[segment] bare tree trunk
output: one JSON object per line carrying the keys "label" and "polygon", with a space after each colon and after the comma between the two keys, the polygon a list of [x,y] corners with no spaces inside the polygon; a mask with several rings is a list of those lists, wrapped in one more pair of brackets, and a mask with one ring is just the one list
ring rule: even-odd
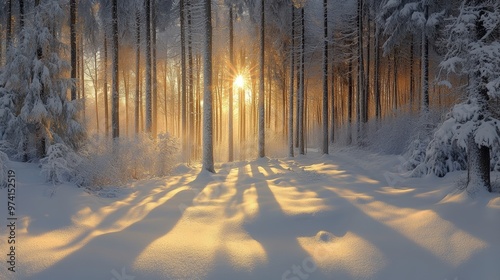
{"label": "bare tree trunk", "polygon": [[185,36],[185,15],[184,17],[185,9],[185,0],[179,0],[180,20],[180,29],[181,51],[181,93],[181,130],[181,135],[180,133],[181,141],[181,149],[185,160],[189,159],[186,153],[187,147],[187,139],[186,135],[187,127],[187,106],[186,83],[186,59]]}
{"label": "bare tree trunk", "polygon": [[294,131],[293,127],[294,109],[294,76],[295,70],[294,66],[295,58],[295,38],[294,40],[295,34],[295,8],[292,2],[291,8],[291,12],[292,16],[291,21],[291,36],[290,59],[290,81],[289,100],[289,104],[288,127],[288,139],[289,157],[294,157]]}
{"label": "bare tree trunk", "polygon": [[6,53],[7,55],[11,44],[12,39],[12,22],[13,18],[12,13],[12,0],[7,0],[7,14],[6,33]]}
{"label": "bare tree trunk", "polygon": [[261,16],[260,33],[260,79],[258,107],[259,105],[259,116],[258,129],[259,127],[258,133],[259,137],[258,144],[259,142],[258,149],[259,149],[258,154],[260,158],[265,157],[265,127],[264,112],[265,114],[264,101],[265,96],[264,87],[264,66],[265,60],[264,62],[265,52],[265,18],[264,5],[265,1],[261,0],[260,15]]}
{"label": "bare tree trunk", "polygon": [[145,0],[146,34],[146,50],[145,48],[146,53],[145,57],[146,63],[146,75],[145,73],[146,87],[145,101],[146,109],[146,119],[145,117],[146,125],[146,129],[145,129],[148,134],[152,134],[152,101],[151,82],[152,78],[151,73],[151,21],[150,6],[151,0]]}
{"label": "bare tree trunk", "polygon": [[[228,161],[231,162],[233,161],[233,84],[229,85],[228,108]],[[233,5],[231,5],[229,12],[229,50],[230,64],[233,69],[234,67],[234,37],[233,14]]]}
{"label": "bare tree trunk", "polygon": [[212,31],[211,8],[211,1],[205,1],[204,4],[205,33],[204,52],[204,85],[203,108],[203,118],[204,122],[203,127],[203,169],[215,174],[213,152],[213,129],[212,108],[213,104],[212,99]]}
{"label": "bare tree trunk", "polygon": [[[422,43],[421,64],[422,86],[421,84],[422,90],[422,102],[421,113],[426,114],[429,110],[429,44],[425,28],[422,28]],[[428,3],[424,2],[424,16],[427,21],[428,18]]]}
{"label": "bare tree trunk", "polygon": [[151,51],[152,59],[151,57],[152,63],[152,135],[156,138],[158,130],[158,124],[157,126],[158,118],[158,98],[157,83],[158,85],[157,78],[157,66],[156,43],[156,9],[155,0],[151,0]]}
{"label": "bare tree trunk", "polygon": [[136,85],[135,92],[135,106],[134,110],[135,114],[135,120],[134,124],[135,128],[135,133],[139,135],[139,123],[140,115],[139,117],[140,103],[140,46],[141,42],[140,35],[140,13],[139,8],[137,8],[136,13],[136,23],[135,21],[136,27],[136,63],[135,68],[136,76],[135,87]]}
{"label": "bare tree trunk", "polygon": [[323,52],[323,109],[322,107],[323,113],[322,119],[323,129],[323,137],[322,150],[323,154],[329,154],[329,145],[328,122],[328,63],[328,4],[327,0],[323,0],[324,26],[323,25],[324,32],[324,36],[323,41],[324,39]]}
{"label": "bare tree trunk", "polygon": [[299,150],[299,154],[303,155],[305,154],[304,131],[304,109],[305,75],[305,18],[304,14],[306,9],[303,6],[301,9],[301,47],[300,70],[300,83],[298,95],[298,116],[297,114],[298,122],[298,134]]}
{"label": "bare tree trunk", "polygon": [[71,70],[71,77],[72,81],[71,92],[71,100],[76,100],[76,83],[77,61],[76,38],[76,0],[70,0],[70,36]]}
{"label": "bare tree trunk", "polygon": [[375,115],[377,120],[381,120],[381,105],[380,78],[380,44],[379,40],[380,34],[380,28],[378,23],[376,23],[375,44],[375,67],[374,71],[375,71],[374,75],[375,91],[374,96],[375,94]]}
{"label": "bare tree trunk", "polygon": [[104,83],[103,87],[104,97],[104,109],[105,129],[105,133],[106,137],[109,137],[109,115],[108,94],[108,76],[107,78],[108,68],[107,62],[108,58],[107,43],[107,35],[106,28],[104,28],[104,50],[103,54],[104,56],[103,60],[104,68],[103,66],[104,72],[103,70],[104,78],[103,76]]}
{"label": "bare tree trunk", "polygon": [[189,132],[187,139],[187,147],[188,158],[192,158],[193,147],[194,129],[194,94],[193,71],[193,59],[192,36],[192,9],[191,0],[186,0],[187,16],[187,64],[188,62],[187,71],[187,88],[188,92],[187,101],[188,108],[187,117],[188,132]]}
{"label": "bare tree trunk", "polygon": [[118,51],[119,53],[118,44],[118,27],[117,0],[112,0],[112,26],[113,30],[112,32],[113,46],[112,63],[113,67],[112,72],[112,135],[114,139],[118,138],[120,133],[119,132],[119,95],[118,88],[119,90],[118,63]]}

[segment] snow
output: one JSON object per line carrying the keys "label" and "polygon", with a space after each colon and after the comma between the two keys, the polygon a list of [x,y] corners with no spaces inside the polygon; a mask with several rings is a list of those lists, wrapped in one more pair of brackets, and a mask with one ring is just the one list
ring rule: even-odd
{"label": "snow", "polygon": [[[186,166],[179,166],[171,176],[140,181],[92,193],[70,185],[54,185],[45,183],[37,164],[8,162],[8,167],[16,171],[17,190],[16,197],[17,233],[16,237],[17,273],[2,271],[0,279],[251,279],[496,279],[500,273],[497,262],[500,257],[500,223],[500,194],[483,192],[472,197],[456,188],[466,172],[452,172],[443,177],[407,178],[398,172],[399,158],[352,149],[321,156],[315,151],[295,159],[268,159],[230,163],[216,166],[217,174]],[[6,250],[6,229],[2,226],[0,242],[1,253]],[[0,220],[6,221],[7,209],[0,209]],[[6,197],[7,189],[0,189],[2,197]]]}

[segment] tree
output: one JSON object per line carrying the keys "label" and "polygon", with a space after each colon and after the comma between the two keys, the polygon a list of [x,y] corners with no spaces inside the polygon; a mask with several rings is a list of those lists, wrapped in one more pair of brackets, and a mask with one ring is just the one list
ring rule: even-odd
{"label": "tree", "polygon": [[[229,103],[228,110],[228,161],[231,162],[233,161],[233,85],[230,85],[229,88],[228,105]],[[229,3],[229,50],[230,64],[233,69],[234,67],[234,34],[233,11],[233,5]]]}
{"label": "tree", "polygon": [[264,86],[264,75],[265,53],[265,17],[264,0],[261,0],[260,7],[260,52],[259,69],[260,73],[259,80],[259,96],[258,105],[259,109],[258,128],[258,154],[260,158],[265,157],[265,119],[264,115],[265,115],[264,101],[265,97]]}
{"label": "tree", "polygon": [[152,68],[151,61],[151,17],[150,6],[151,0],[145,0],[146,34],[146,45],[145,49],[146,55],[145,54],[146,64],[146,75],[145,73],[146,79],[146,132],[150,134],[152,133],[152,103],[151,80],[151,66]]}
{"label": "tree", "polygon": [[13,55],[10,55],[0,77],[0,84],[5,86],[0,87],[0,111],[4,112],[0,116],[2,125],[0,129],[0,139],[7,139],[15,149],[14,157],[24,160],[39,159],[45,156],[49,146],[55,143],[62,143],[74,149],[78,148],[84,136],[83,128],[76,120],[77,109],[74,102],[68,100],[66,94],[71,85],[71,81],[64,76],[70,69],[69,64],[60,58],[64,46],[57,36],[61,33],[64,16],[61,0],[46,0],[42,6],[36,0],[30,19],[30,23],[23,27],[21,31],[22,38],[16,48],[11,49]]}
{"label": "tree", "polygon": [[324,34],[323,57],[323,115],[322,119],[323,129],[323,135],[322,150],[323,154],[328,154],[329,145],[328,122],[328,4],[327,0],[323,0],[323,5],[324,19],[323,17],[324,25]]}
{"label": "tree", "polygon": [[211,5],[211,1],[205,1],[204,6],[205,32],[204,53],[204,77],[203,112],[203,157],[202,161],[203,165],[203,169],[215,174],[213,152],[213,132],[212,105],[212,28]]}
{"label": "tree", "polygon": [[440,66],[447,71],[464,75],[469,78],[469,84],[467,88],[467,100],[455,106],[449,115],[449,119],[445,121],[436,135],[445,139],[450,137],[462,147],[467,149],[468,170],[467,187],[468,192],[474,192],[480,189],[486,189],[491,192],[490,173],[490,149],[494,145],[498,145],[500,138],[500,121],[492,116],[489,106],[489,99],[493,97],[500,98],[500,43],[497,38],[500,31],[500,2],[493,0],[463,0],[459,14],[447,28],[449,36],[447,40],[447,47],[448,51]]}
{"label": "tree", "polygon": [[74,84],[72,85],[71,90],[71,99],[74,100],[76,99],[76,81],[77,61],[76,38],[76,0],[70,0],[70,37],[71,59],[71,80],[72,78]]}
{"label": "tree", "polygon": [[295,58],[295,7],[292,2],[291,9],[291,22],[290,57],[290,79],[289,100],[289,104],[288,127],[288,146],[289,150],[288,154],[290,158],[294,156],[294,136],[293,138],[294,132],[293,128],[294,108],[294,76],[295,70],[294,66]]}
{"label": "tree", "polygon": [[119,137],[119,84],[118,75],[119,71],[118,66],[118,54],[119,50],[118,39],[118,19],[117,4],[117,0],[112,0],[112,43],[113,47],[112,60],[112,137],[115,139]]}

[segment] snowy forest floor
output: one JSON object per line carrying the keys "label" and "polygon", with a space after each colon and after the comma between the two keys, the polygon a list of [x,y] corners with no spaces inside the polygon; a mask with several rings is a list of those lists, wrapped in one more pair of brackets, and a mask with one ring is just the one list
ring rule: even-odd
{"label": "snowy forest floor", "polygon": [[[53,186],[45,183],[36,164],[10,162],[10,167],[16,171],[17,188],[16,199],[17,231],[16,242],[16,273],[6,271],[7,229],[2,225],[0,244],[2,259],[1,279],[130,279],[420,279],[500,279],[500,194],[479,193],[474,198],[456,189],[467,173],[455,172],[444,177],[402,178],[397,176],[398,157],[374,154],[357,150],[344,150],[325,157],[313,152],[295,159],[263,159],[219,165],[216,174],[201,172],[197,168],[179,167],[172,176],[132,183],[126,186],[109,187],[98,193],[90,193],[70,185]],[[0,217],[2,224],[7,220],[6,189],[1,189]]]}

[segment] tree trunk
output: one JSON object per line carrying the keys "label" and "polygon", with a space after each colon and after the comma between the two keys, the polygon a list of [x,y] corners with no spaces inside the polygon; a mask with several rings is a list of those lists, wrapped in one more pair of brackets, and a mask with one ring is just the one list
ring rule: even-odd
{"label": "tree trunk", "polygon": [[118,91],[119,87],[118,66],[118,53],[119,49],[118,40],[118,27],[117,0],[112,0],[112,32],[113,46],[112,63],[113,67],[112,72],[112,137],[116,140],[119,136],[119,95]]}
{"label": "tree trunk", "polygon": [[323,154],[329,154],[329,145],[328,122],[328,4],[327,0],[323,0],[324,23],[323,54],[323,109],[322,107],[323,113],[322,119],[323,129],[323,137],[322,150]]}
{"label": "tree trunk", "polygon": [[303,155],[305,154],[304,131],[304,109],[305,75],[305,18],[304,14],[306,9],[303,6],[301,9],[301,47],[300,70],[300,83],[298,95],[298,124],[298,130],[299,154]]}
{"label": "tree trunk", "polygon": [[136,13],[136,23],[135,21],[136,27],[136,63],[135,68],[136,76],[135,87],[136,85],[135,92],[135,106],[134,110],[135,116],[135,120],[134,125],[136,134],[139,134],[139,123],[140,118],[139,114],[140,106],[140,46],[141,42],[140,35],[140,13],[139,8],[137,8]]}
{"label": "tree trunk", "polygon": [[295,56],[295,43],[294,45],[295,39],[295,8],[293,4],[291,6],[291,12],[292,16],[291,21],[291,37],[290,60],[290,81],[289,100],[289,104],[288,127],[288,146],[289,150],[288,153],[289,157],[294,157],[294,131],[293,127],[294,109],[294,76],[295,70],[294,66]]}
{"label": "tree trunk", "polygon": [[204,48],[204,76],[203,74],[204,84],[203,109],[203,117],[204,121],[203,128],[203,169],[215,174],[213,152],[213,132],[212,105],[212,31],[211,8],[211,1],[204,1],[205,23],[205,40],[203,48]]}
{"label": "tree trunk", "polygon": [[[425,26],[422,30],[422,39],[421,66],[422,84],[421,86],[422,90],[421,113],[426,114],[429,110],[429,44],[425,28]],[[428,18],[428,4],[425,4],[424,11],[424,16],[427,21]]]}
{"label": "tree trunk", "polygon": [[[231,162],[233,161],[233,84],[229,84],[228,100],[229,104],[228,105],[228,161]],[[229,12],[229,47],[230,67],[234,69],[234,37],[233,14],[233,5],[231,5]]]}
{"label": "tree trunk", "polygon": [[11,43],[12,33],[12,18],[13,20],[12,13],[12,0],[7,0],[7,14],[6,33],[6,53],[7,53]]}
{"label": "tree trunk", "polygon": [[[490,151],[488,147],[478,145],[475,141],[476,132],[469,135],[467,148],[468,152],[468,167],[467,190],[471,192],[475,191],[479,188],[485,188],[490,192],[492,192],[492,188],[490,178]],[[489,100],[487,84],[489,82],[487,77],[483,76],[481,70],[477,70],[472,77],[472,84],[478,84],[470,90],[468,99],[470,103],[477,105],[478,110],[476,114],[480,116],[479,121],[483,121],[489,113],[488,104]],[[485,6],[479,11],[479,15],[475,22],[476,40],[479,41],[485,37],[487,32],[484,23]]]}
{"label": "tree trunk", "polygon": [[145,50],[146,52],[145,56],[146,64],[146,72],[145,76],[146,84],[145,102],[146,108],[146,116],[145,120],[146,124],[146,129],[145,129],[148,134],[152,134],[152,101],[151,82],[152,78],[151,73],[151,21],[150,6],[151,0],[145,0],[146,34],[146,46]]}
{"label": "tree trunk", "polygon": [[259,135],[258,146],[258,154],[260,158],[265,157],[265,127],[264,112],[265,114],[264,101],[265,96],[264,89],[264,76],[265,38],[265,18],[264,5],[265,1],[261,0],[260,14],[261,18],[260,31],[260,77],[259,98],[258,102],[259,110],[258,135]]}
{"label": "tree trunk", "polygon": [[156,9],[155,0],[151,0],[151,51],[152,59],[151,57],[152,63],[152,134],[154,138],[156,138],[158,125],[157,126],[158,118],[158,102],[157,79],[157,66],[156,43]]}
{"label": "tree trunk", "polygon": [[76,34],[76,0],[70,0],[70,36],[71,70],[71,77],[72,82],[71,91],[71,100],[76,100],[76,81],[77,65]]}
{"label": "tree trunk", "polygon": [[108,58],[107,43],[107,35],[106,28],[104,28],[104,48],[103,55],[104,55],[103,59],[104,69],[103,73],[104,75],[103,79],[104,81],[103,89],[104,95],[104,109],[105,129],[105,133],[106,137],[109,137],[109,114],[108,93],[108,76],[107,78],[108,70],[108,66],[107,62]]}
{"label": "tree trunk", "polygon": [[181,131],[180,135],[181,139],[181,150],[185,160],[187,160],[187,156],[186,152],[187,148],[186,138],[187,124],[187,112],[186,79],[186,59],[185,36],[185,18],[184,14],[185,10],[185,0],[179,0],[180,20],[180,29],[181,51],[181,105]]}
{"label": "tree trunk", "polygon": [[374,88],[375,92],[374,91],[375,99],[375,115],[377,120],[380,121],[381,117],[381,95],[380,88],[381,90],[380,79],[380,44],[379,40],[380,34],[380,28],[378,23],[376,23],[375,44],[375,52],[374,56],[375,56],[374,82],[375,86]]}
{"label": "tree trunk", "polygon": [[186,0],[187,8],[187,64],[188,62],[187,71],[187,88],[188,92],[187,101],[188,108],[187,119],[188,131],[189,133],[187,139],[188,154],[188,158],[192,158],[193,145],[194,133],[194,96],[193,69],[193,59],[192,36],[192,9],[191,0]]}

